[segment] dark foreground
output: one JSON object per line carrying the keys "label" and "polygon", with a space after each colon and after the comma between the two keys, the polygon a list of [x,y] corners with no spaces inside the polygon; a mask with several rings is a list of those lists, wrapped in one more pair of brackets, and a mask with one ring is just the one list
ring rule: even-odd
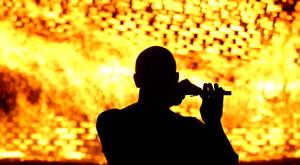
{"label": "dark foreground", "polygon": [[[83,162],[77,161],[58,162],[54,162],[38,161],[24,161],[13,159],[4,159],[0,160],[0,165],[40,165],[100,165],[96,163]],[[300,165],[300,158],[296,159],[290,159],[274,160],[270,161],[252,162],[241,162],[240,165]]]}

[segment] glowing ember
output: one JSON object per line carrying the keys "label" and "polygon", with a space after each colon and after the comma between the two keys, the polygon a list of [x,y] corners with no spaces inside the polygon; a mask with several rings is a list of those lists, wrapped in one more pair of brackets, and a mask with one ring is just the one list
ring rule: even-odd
{"label": "glowing ember", "polygon": [[[186,3],[179,1],[103,1],[87,0],[83,1],[71,0],[1,0],[0,5],[0,122],[4,127],[0,127],[0,158],[18,157],[22,159],[59,160],[77,159],[101,163],[105,162],[96,133],[95,126],[96,117],[101,111],[114,107],[121,108],[136,101],[137,92],[132,79],[136,57],[141,50],[152,45],[163,45],[171,50],[176,57],[181,79],[188,78],[194,83],[200,85],[204,82],[219,82],[226,89],[233,91],[233,95],[225,100],[225,104],[223,121],[229,138],[238,153],[242,161],[265,160],[293,157],[300,157],[300,100],[300,8],[300,3],[293,1],[265,0],[261,2],[231,1],[190,1]],[[173,110],[182,114],[201,118],[197,110],[201,102],[198,98],[187,98],[180,107],[174,107]]]}

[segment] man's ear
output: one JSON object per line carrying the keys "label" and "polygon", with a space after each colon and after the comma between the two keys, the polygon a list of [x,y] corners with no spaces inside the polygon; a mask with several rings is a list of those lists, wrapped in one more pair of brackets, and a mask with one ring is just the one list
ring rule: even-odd
{"label": "man's ear", "polygon": [[179,80],[179,72],[176,72],[176,82],[180,81]]}
{"label": "man's ear", "polygon": [[141,87],[141,79],[139,75],[135,73],[133,76],[136,87],[139,88]]}

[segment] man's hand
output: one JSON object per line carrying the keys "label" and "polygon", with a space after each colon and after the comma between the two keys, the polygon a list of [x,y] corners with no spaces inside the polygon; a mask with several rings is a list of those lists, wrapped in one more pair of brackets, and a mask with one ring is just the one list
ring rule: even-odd
{"label": "man's hand", "polygon": [[215,83],[213,87],[211,83],[205,83],[203,86],[202,91],[200,97],[201,95],[202,100],[202,104],[200,108],[201,117],[205,123],[206,124],[210,126],[219,126],[221,123],[221,119],[223,111],[223,100],[224,96],[223,91],[224,91],[222,87],[219,87],[219,85]]}

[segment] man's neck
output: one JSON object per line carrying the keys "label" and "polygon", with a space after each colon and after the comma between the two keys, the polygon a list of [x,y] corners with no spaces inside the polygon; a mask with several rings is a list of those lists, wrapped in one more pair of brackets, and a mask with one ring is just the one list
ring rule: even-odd
{"label": "man's neck", "polygon": [[162,98],[159,98],[159,95],[153,94],[151,90],[151,92],[148,92],[144,90],[140,90],[139,93],[139,95],[138,102],[137,102],[140,106],[145,107],[151,109],[156,109],[158,110],[167,109],[171,108],[162,100],[166,100]]}
{"label": "man's neck", "polygon": [[145,110],[155,111],[168,110],[169,108],[168,106],[161,104],[162,103],[158,101],[153,99],[143,99],[140,97],[137,103],[137,105],[141,106],[141,107],[145,108]]}

